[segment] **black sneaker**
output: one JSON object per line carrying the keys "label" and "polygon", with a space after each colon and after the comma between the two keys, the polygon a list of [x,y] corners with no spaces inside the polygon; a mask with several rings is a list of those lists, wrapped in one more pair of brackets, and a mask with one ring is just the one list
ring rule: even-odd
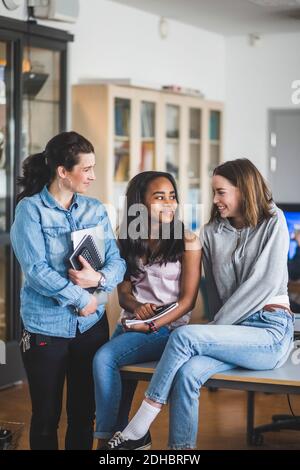
{"label": "black sneaker", "polygon": [[141,439],[135,440],[126,439],[121,432],[116,432],[112,438],[107,442],[106,447],[107,450],[146,450],[151,449],[151,436],[149,430]]}

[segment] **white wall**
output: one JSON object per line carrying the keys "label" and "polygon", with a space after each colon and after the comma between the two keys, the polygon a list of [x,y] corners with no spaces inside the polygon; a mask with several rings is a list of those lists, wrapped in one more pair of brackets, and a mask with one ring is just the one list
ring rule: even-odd
{"label": "white wall", "polygon": [[225,93],[225,46],[224,37],[173,21],[169,21],[169,37],[163,40],[159,37],[158,30],[159,17],[106,0],[81,0],[80,18],[74,29],[76,40],[71,49],[71,79],[73,84],[86,78],[113,77],[130,77],[160,84],[177,84],[201,89],[207,97],[223,101]]}
{"label": "white wall", "polygon": [[225,131],[225,150],[224,154],[226,160],[241,157],[248,157],[256,164],[266,177],[268,177],[268,110],[276,108],[295,108],[291,100],[292,92],[291,85],[293,81],[300,78],[300,55],[299,51],[300,33],[292,34],[262,36],[256,47],[251,47],[246,37],[238,37],[226,39],[226,108]]}
{"label": "white wall", "polygon": [[[267,134],[268,128],[268,109],[294,107],[291,101],[291,84],[293,80],[300,79],[300,56],[299,52],[300,34],[262,36],[261,40],[255,48],[250,46],[247,37],[239,37],[227,38],[176,22],[169,20],[169,37],[163,41],[158,35],[158,16],[147,13],[106,0],[80,0],[80,17],[75,25],[56,22],[45,22],[45,24],[65,29],[75,34],[75,41],[70,47],[69,84],[104,77],[129,77],[159,84],[177,84],[201,89],[209,99],[225,100],[225,160],[245,156],[251,158],[263,173],[268,176]],[[25,19],[25,11],[20,9],[9,16]],[[0,15],[10,15],[0,3]]]}
{"label": "white wall", "polygon": [[[209,99],[224,100],[225,94],[225,43],[222,36],[195,28],[178,22],[169,20],[169,37],[163,40],[159,37],[158,29],[159,17],[151,14],[106,0],[80,0],[80,14],[76,25],[56,22],[44,22],[39,20],[39,24],[43,24],[67,30],[75,34],[75,42],[70,45],[70,70],[69,83],[74,84],[85,79],[94,79],[106,77],[128,77],[149,82],[155,84],[175,84],[200,89]],[[0,2],[0,15],[13,17],[17,19],[26,19],[25,8],[20,8],[14,12],[9,12]]]}
{"label": "white wall", "polygon": [[[300,34],[262,36],[261,40],[256,47],[251,47],[246,37],[226,38],[173,21],[169,21],[169,37],[163,41],[158,34],[159,17],[106,0],[80,0],[80,17],[75,25],[56,22],[44,22],[50,26],[65,29],[75,34],[75,41],[70,47],[69,84],[101,77],[131,77],[152,83],[177,84],[201,89],[209,99],[225,100],[225,160],[245,156],[251,158],[264,174],[268,176],[267,133],[268,129],[267,112],[269,108],[285,108],[294,107],[291,101],[291,84],[293,80],[300,79],[300,56],[299,52]],[[10,14],[0,3],[0,14],[21,19],[26,19],[25,10],[21,8]]]}

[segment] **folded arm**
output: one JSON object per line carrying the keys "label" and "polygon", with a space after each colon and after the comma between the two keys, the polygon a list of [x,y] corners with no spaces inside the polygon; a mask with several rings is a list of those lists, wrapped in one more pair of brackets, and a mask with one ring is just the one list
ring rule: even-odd
{"label": "folded arm", "polygon": [[40,294],[44,296],[53,298],[62,306],[66,306],[71,305],[79,309],[83,309],[90,301],[90,294],[85,290],[80,287],[75,285],[52,268],[48,263],[46,257],[45,241],[42,231],[39,214],[37,209],[29,200],[23,200],[18,205],[16,211],[15,220],[11,229],[11,240],[14,251],[29,285]]}

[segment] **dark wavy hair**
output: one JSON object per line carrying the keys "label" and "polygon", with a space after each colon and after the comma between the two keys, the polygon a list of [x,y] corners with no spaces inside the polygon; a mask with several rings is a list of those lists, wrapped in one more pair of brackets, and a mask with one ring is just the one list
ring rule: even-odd
{"label": "dark wavy hair", "polygon": [[[269,188],[263,177],[256,167],[250,160],[244,158],[225,162],[214,169],[213,176],[218,175],[227,179],[231,184],[239,189],[241,194],[241,213],[246,225],[255,227],[260,221],[270,219],[273,215],[272,210],[273,202],[271,190]],[[211,210],[210,222],[219,217],[219,211],[214,203]]]}
{"label": "dark wavy hair", "polygon": [[[178,210],[176,210],[174,218],[170,224],[169,231],[170,236],[166,239],[159,238],[155,252],[150,252],[148,241],[148,232],[144,238],[142,235],[135,239],[130,237],[128,232],[129,224],[137,217],[130,214],[130,206],[137,204],[145,204],[145,197],[149,184],[154,180],[161,177],[168,179],[173,186],[175,193],[176,201],[179,202],[176,182],[171,174],[165,172],[155,171],[147,171],[138,174],[132,178],[128,185],[126,193],[126,205],[122,221],[119,230],[119,235],[118,239],[121,255],[126,261],[127,265],[127,271],[126,276],[135,275],[141,272],[139,263],[140,259],[146,256],[149,263],[159,262],[161,264],[180,260],[184,251],[184,225],[178,218]],[[180,238],[175,238],[175,226],[176,232],[180,234]]]}
{"label": "dark wavy hair", "polygon": [[55,179],[57,167],[62,166],[70,172],[74,166],[79,163],[79,153],[94,153],[94,147],[85,137],[73,131],[69,132],[63,132],[53,137],[47,144],[43,152],[31,155],[25,159],[22,166],[23,170],[23,175],[17,178],[17,184],[24,189],[17,195],[17,203],[25,197],[33,195],[40,192],[44,186],[49,184]]}

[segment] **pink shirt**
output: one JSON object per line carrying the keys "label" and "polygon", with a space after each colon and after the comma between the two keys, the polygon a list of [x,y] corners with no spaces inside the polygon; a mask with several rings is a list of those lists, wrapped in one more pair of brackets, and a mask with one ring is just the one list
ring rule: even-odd
{"label": "pink shirt", "polygon": [[[164,263],[161,265],[158,263],[144,265],[140,264],[143,271],[136,276],[131,276],[130,278],[133,290],[132,289],[133,294],[137,300],[142,303],[153,303],[159,306],[164,304],[168,304],[172,302],[178,301],[180,290],[181,266],[181,261],[173,262]],[[186,324],[190,321],[191,312],[189,312],[167,326],[172,329]],[[133,318],[135,316],[132,313],[128,312],[123,309],[121,313],[121,317]]]}

